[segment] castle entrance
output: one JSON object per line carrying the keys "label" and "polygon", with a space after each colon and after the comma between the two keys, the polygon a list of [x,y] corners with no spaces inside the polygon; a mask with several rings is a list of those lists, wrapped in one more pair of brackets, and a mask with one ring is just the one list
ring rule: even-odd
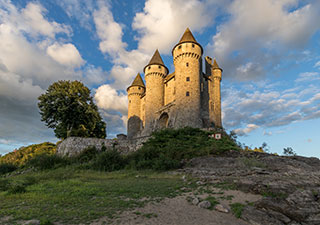
{"label": "castle entrance", "polygon": [[160,130],[161,129],[163,129],[168,127],[168,125],[169,115],[166,113],[165,113],[161,114],[161,115],[158,122]]}

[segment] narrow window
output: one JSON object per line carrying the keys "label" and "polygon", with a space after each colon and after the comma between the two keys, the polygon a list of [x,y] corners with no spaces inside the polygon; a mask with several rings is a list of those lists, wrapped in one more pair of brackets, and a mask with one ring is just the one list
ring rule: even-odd
{"label": "narrow window", "polygon": [[175,87],[174,86],[173,93],[174,96],[176,91]]}
{"label": "narrow window", "polygon": [[142,88],[138,87],[139,90]]}
{"label": "narrow window", "polygon": [[203,83],[201,83],[201,92],[203,92]]}
{"label": "narrow window", "polygon": [[131,100],[129,100],[129,103],[131,103]]}
{"label": "narrow window", "polygon": [[186,81],[190,81],[190,77],[186,77]]}
{"label": "narrow window", "polygon": [[193,43],[192,45],[193,49],[195,46]]}
{"label": "narrow window", "polygon": [[161,69],[161,66],[159,64],[158,68]]}
{"label": "narrow window", "polygon": [[179,44],[178,49],[181,49],[181,45],[180,46]]}
{"label": "narrow window", "polygon": [[188,92],[186,92],[186,96],[190,96],[190,93]]}
{"label": "narrow window", "polygon": [[151,66],[149,66],[148,68],[150,71],[151,67]]}
{"label": "narrow window", "polygon": [[187,68],[189,65],[188,61],[186,64]]}

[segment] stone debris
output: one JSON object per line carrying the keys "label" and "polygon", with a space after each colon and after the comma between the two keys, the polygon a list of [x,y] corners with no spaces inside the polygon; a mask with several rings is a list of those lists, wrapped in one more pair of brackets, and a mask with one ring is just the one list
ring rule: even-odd
{"label": "stone debris", "polygon": [[196,196],[192,201],[193,206],[194,205],[198,205],[200,201]]}
{"label": "stone debris", "polygon": [[227,213],[229,213],[229,209],[225,206],[221,204],[217,204],[214,208],[216,210],[220,212]]}
{"label": "stone debris", "polygon": [[203,208],[207,209],[211,207],[211,203],[208,201],[203,201],[201,202],[197,205],[201,208]]}

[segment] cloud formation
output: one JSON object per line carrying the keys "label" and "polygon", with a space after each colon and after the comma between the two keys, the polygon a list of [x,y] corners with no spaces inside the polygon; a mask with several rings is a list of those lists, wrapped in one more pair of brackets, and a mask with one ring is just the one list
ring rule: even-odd
{"label": "cloud formation", "polygon": [[207,47],[209,51],[213,53],[225,70],[226,76],[230,76],[239,80],[248,80],[260,78],[266,75],[267,71],[272,72],[279,67],[279,60],[283,57],[291,58],[287,54],[289,49],[298,49],[304,46],[315,32],[320,29],[320,24],[316,21],[320,21],[320,13],[319,15],[320,6],[319,2],[311,1],[306,1],[301,5],[298,0],[285,0],[281,1],[267,0],[238,0],[231,3],[227,8],[230,18],[227,22],[218,27],[218,32],[213,36],[212,41]]}
{"label": "cloud formation", "polygon": [[[250,85],[251,89],[244,87],[235,89],[233,85],[228,84],[229,88],[228,91],[223,91],[222,96],[223,123],[225,128],[230,129],[234,129],[240,136],[245,135],[260,127],[265,128],[278,127],[305,120],[320,118],[320,95],[318,91],[317,85],[319,85],[319,80],[317,84],[310,84],[306,87],[299,84],[293,88],[285,89],[281,91],[268,88],[268,82],[264,82],[265,88],[261,88],[261,84],[253,83]],[[271,135],[271,132],[264,132],[264,135]]]}

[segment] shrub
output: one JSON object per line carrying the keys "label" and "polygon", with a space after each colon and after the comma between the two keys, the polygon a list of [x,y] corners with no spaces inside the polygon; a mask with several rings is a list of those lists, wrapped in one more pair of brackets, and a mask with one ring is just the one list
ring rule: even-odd
{"label": "shrub", "polygon": [[0,179],[0,192],[3,191],[7,191],[7,189],[8,189],[10,184],[9,181],[10,180],[4,179]]}
{"label": "shrub", "polygon": [[98,151],[95,146],[91,146],[85,149],[77,156],[76,157],[76,161],[80,162],[81,163],[89,162],[90,161],[94,159],[98,153]]}
{"label": "shrub", "polygon": [[113,149],[114,150],[108,150],[97,155],[95,159],[93,161],[91,165],[90,165],[92,169],[103,171],[111,171],[123,169],[127,163],[125,159],[118,151]]}
{"label": "shrub", "polygon": [[68,165],[69,163],[70,162],[66,159],[56,155],[52,155],[42,154],[43,155],[39,155],[33,158],[27,162],[27,166],[33,167],[42,170],[56,168],[56,167]]}
{"label": "shrub", "polygon": [[1,157],[0,158],[0,164],[2,163],[6,163],[13,164],[17,166],[23,166],[27,162],[37,155],[48,154],[50,155],[55,154],[56,150],[56,145],[53,144],[48,142],[43,143],[31,145],[26,147],[22,147],[17,150],[15,150]]}
{"label": "shrub", "polygon": [[3,174],[5,174],[16,170],[17,168],[18,167],[10,163],[3,163],[1,164],[0,165],[0,175]]}
{"label": "shrub", "polygon": [[21,183],[14,183],[10,184],[7,190],[9,194],[13,194],[22,193],[26,192],[26,186],[28,185]]}
{"label": "shrub", "polygon": [[212,154],[219,154],[232,149],[239,150],[239,148],[234,141],[227,135],[223,132],[222,139],[218,140],[209,137],[210,133],[196,128],[187,127],[180,129],[166,129],[158,131],[152,134],[152,136],[137,152],[133,153],[130,157],[133,162],[134,167],[137,169],[150,169],[161,170],[176,169],[182,166],[182,161],[201,156]]}

